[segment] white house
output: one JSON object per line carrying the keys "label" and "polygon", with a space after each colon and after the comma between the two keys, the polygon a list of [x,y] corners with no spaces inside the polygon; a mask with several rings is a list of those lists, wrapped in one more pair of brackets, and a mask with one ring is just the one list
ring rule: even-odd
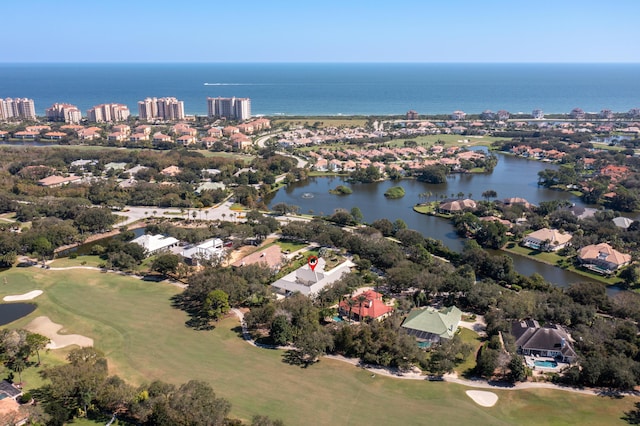
{"label": "white house", "polygon": [[325,272],[324,268],[326,264],[325,259],[319,258],[314,271],[306,264],[275,282],[271,284],[279,293],[288,294],[299,292],[306,296],[316,295],[321,289],[333,283],[338,280],[345,274],[350,273],[350,262],[346,261],[329,271]]}
{"label": "white house", "polygon": [[131,241],[133,243],[135,243],[145,248],[149,255],[155,254],[161,251],[177,246],[179,242],[179,240],[173,237],[166,236],[158,234],[154,235],[145,234]]}
{"label": "white house", "polygon": [[190,260],[193,265],[198,264],[201,260],[209,261],[223,258],[224,252],[224,244],[222,240],[218,238],[213,238],[195,246],[191,246],[182,251],[181,255],[186,259]]}

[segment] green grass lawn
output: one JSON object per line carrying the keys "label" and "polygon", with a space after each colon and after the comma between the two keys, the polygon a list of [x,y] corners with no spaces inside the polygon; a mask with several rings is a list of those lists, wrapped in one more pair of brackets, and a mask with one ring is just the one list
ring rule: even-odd
{"label": "green grass lawn", "polygon": [[424,204],[414,205],[413,210],[419,213],[424,214],[430,214],[435,212],[437,205],[437,203],[426,203],[428,204]]}
{"label": "green grass lawn", "polygon": [[455,370],[460,377],[465,373],[472,370],[476,367],[476,355],[483,342],[481,337],[475,332],[471,330],[466,328],[460,327],[458,334],[464,343],[467,343],[473,346],[473,351],[471,355],[462,363],[456,366]]}
{"label": "green grass lawn", "polygon": [[[511,425],[568,424],[623,424],[619,419],[623,412],[631,409],[637,398],[629,397],[614,399],[541,389],[521,391],[495,390],[500,399],[494,408],[482,408],[471,401],[464,393],[467,388],[456,384],[386,378],[338,361],[323,359],[317,364],[305,369],[283,363],[283,352],[252,347],[240,338],[238,320],[233,317],[222,320],[213,331],[196,331],[185,327],[186,313],[170,308],[170,298],[181,290],[168,284],[146,282],[130,277],[84,270],[54,271],[37,268],[15,268],[1,273],[7,280],[0,288],[0,297],[41,288],[45,293],[35,300],[39,308],[27,317],[12,323],[10,327],[23,327],[36,316],[47,315],[55,322],[65,325],[65,333],[77,333],[93,338],[97,348],[105,352],[109,360],[110,371],[133,383],[147,382],[156,378],[178,384],[194,378],[210,382],[218,395],[227,398],[232,404],[232,415],[246,420],[259,413],[282,419],[287,425],[320,424],[370,425],[390,422],[401,425],[443,424]],[[63,358],[67,351],[50,351],[51,360]],[[94,425],[79,420],[80,425]]]}
{"label": "green grass lawn", "polygon": [[280,247],[282,251],[286,251],[293,252],[301,249],[308,246],[308,244],[304,243],[293,242],[281,240],[278,240],[274,243],[280,246]]}
{"label": "green grass lawn", "polygon": [[610,277],[606,277],[586,269],[573,266],[571,260],[552,252],[542,252],[525,247],[523,247],[516,243],[510,241],[504,248],[504,250],[515,254],[528,257],[534,260],[552,265],[581,275],[595,281],[601,282],[607,285],[614,285],[620,282],[621,280],[615,276]]}

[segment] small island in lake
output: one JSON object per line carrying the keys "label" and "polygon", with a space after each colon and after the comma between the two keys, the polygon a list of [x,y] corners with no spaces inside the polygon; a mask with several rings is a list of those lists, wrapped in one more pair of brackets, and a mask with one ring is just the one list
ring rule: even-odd
{"label": "small island in lake", "polygon": [[348,195],[353,193],[352,189],[344,185],[339,185],[335,188],[329,190],[329,193],[337,195]]}
{"label": "small island in lake", "polygon": [[405,190],[400,186],[396,186],[388,189],[384,194],[385,197],[393,199],[402,198],[405,194]]}

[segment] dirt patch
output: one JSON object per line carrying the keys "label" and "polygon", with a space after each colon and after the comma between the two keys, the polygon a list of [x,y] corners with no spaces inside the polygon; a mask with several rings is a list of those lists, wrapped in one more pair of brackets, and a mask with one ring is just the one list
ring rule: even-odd
{"label": "dirt patch", "polygon": [[7,302],[31,300],[37,297],[43,293],[43,291],[41,290],[34,290],[27,293],[19,295],[10,295],[3,297],[3,301]]}
{"label": "dirt patch", "polygon": [[477,404],[484,407],[492,407],[498,402],[498,397],[495,393],[486,391],[469,390],[465,393]]}
{"label": "dirt patch", "polygon": [[62,325],[54,323],[47,316],[40,316],[31,321],[26,327],[29,330],[43,335],[52,340],[47,346],[47,349],[57,349],[72,345],[76,345],[82,347],[88,347],[93,346],[93,339],[81,335],[71,334],[59,334],[59,330],[64,329]]}

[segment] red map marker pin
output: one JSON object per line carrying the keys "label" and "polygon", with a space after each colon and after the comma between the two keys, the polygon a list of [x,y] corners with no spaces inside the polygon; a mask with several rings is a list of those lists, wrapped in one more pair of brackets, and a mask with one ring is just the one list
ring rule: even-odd
{"label": "red map marker pin", "polygon": [[308,259],[308,264],[311,270],[314,271],[315,267],[316,267],[318,262],[318,258],[315,256],[309,256]]}

